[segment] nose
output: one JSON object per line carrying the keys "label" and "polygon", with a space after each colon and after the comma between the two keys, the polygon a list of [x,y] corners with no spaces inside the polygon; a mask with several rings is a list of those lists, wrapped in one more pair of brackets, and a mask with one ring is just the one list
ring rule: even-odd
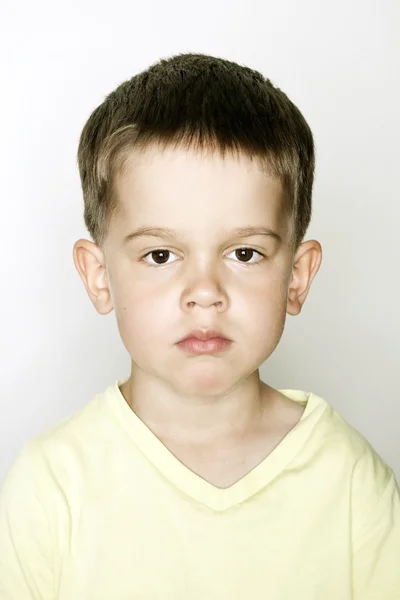
{"label": "nose", "polygon": [[225,311],[229,304],[227,294],[220,281],[215,274],[202,274],[192,278],[190,283],[185,289],[182,295],[183,310],[192,309],[196,305],[202,308],[207,308],[215,306],[220,311]]}

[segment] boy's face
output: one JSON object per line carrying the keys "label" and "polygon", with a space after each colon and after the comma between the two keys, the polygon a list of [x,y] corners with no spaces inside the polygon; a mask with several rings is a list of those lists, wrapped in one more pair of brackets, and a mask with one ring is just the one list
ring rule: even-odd
{"label": "boy's face", "polygon": [[[254,372],[273,352],[281,337],[287,312],[298,315],[312,279],[319,268],[320,250],[318,242],[303,243],[294,257],[288,245],[289,221],[285,213],[281,185],[266,175],[257,162],[252,162],[244,156],[240,158],[212,156],[182,149],[135,151],[115,186],[120,209],[113,219],[103,251],[86,240],[86,287],[99,313],[106,314],[114,307],[121,338],[132,359],[132,372],[163,380],[183,394],[223,393]],[[214,354],[192,355],[181,350],[176,343],[195,329],[218,329],[233,342],[227,350]],[[143,236],[125,239],[140,227],[160,227],[174,230],[177,237]],[[258,235],[235,236],[233,231],[244,226],[271,229],[276,235]]]}

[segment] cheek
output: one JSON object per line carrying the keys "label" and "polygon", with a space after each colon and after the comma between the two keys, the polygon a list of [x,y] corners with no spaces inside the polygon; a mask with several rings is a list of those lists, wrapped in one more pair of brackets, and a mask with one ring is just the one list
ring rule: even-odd
{"label": "cheek", "polygon": [[284,285],[278,285],[273,284],[264,286],[255,293],[243,298],[238,308],[237,314],[240,319],[253,339],[257,339],[264,342],[266,338],[270,339],[280,335],[285,322],[287,303],[287,293]]}
{"label": "cheek", "polygon": [[246,310],[249,316],[253,320],[258,316],[266,320],[275,319],[281,312],[283,307],[287,301],[287,293],[284,284],[277,278],[269,281],[259,286],[245,294],[240,294],[238,297],[242,310]]}
{"label": "cheek", "polygon": [[114,309],[120,334],[125,344],[133,345],[142,344],[151,338],[163,335],[163,330],[168,328],[169,319],[167,306],[167,302],[158,294],[139,294],[137,289],[128,290],[126,289],[116,296]]}

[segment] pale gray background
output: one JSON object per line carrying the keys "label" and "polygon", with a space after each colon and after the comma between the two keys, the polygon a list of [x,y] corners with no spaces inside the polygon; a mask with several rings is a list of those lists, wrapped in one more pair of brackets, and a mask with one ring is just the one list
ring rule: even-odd
{"label": "pale gray background", "polygon": [[397,0],[338,0],[329,3],[316,0],[229,0],[147,2],[92,0],[3,2],[0,7],[1,93],[1,203],[0,480],[25,441],[81,407],[113,381],[129,373],[129,358],[118,336],[114,313],[102,318],[94,311],[72,262],[72,247],[77,237],[87,237],[82,218],[83,204],[75,159],[80,131],[90,113],[116,86],[161,57],[187,51],[219,55],[259,69],[296,102],[314,130],[318,157],[313,221],[307,237],[320,240],[324,252],[323,263],[300,317],[288,317],[285,333],[277,350],[261,369],[262,378],[276,388],[300,388],[322,395],[353,425],[367,437],[400,478],[400,418],[398,373],[400,328],[399,240],[400,216],[399,196],[400,4]]}

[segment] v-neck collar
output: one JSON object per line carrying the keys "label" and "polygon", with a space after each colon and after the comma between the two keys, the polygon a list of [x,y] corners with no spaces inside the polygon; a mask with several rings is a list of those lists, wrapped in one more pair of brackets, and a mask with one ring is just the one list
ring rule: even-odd
{"label": "v-neck collar", "polygon": [[309,435],[311,430],[320,418],[325,410],[329,406],[327,402],[315,394],[299,390],[282,389],[278,390],[287,397],[303,405],[305,409],[299,421],[270,454],[248,473],[228,488],[218,488],[195,473],[177,459],[152,431],[141,420],[131,408],[126,401],[120,390],[120,386],[127,381],[128,377],[117,380],[105,390],[104,395],[107,402],[120,423],[142,454],[161,472],[162,476],[188,497],[215,511],[224,511],[247,500],[269,484],[288,464],[297,454]]}

